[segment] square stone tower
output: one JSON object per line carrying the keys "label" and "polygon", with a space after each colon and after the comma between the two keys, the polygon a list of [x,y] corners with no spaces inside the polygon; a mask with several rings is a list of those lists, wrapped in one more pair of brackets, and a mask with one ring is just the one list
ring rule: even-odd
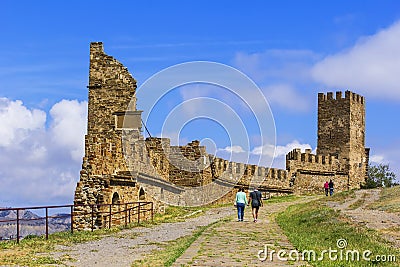
{"label": "square stone tower", "polygon": [[339,165],[337,170],[348,174],[348,186],[351,188],[356,187],[365,181],[368,165],[369,149],[365,148],[365,98],[347,90],[343,99],[342,92],[336,92],[336,98],[331,91],[328,94],[318,93],[318,134],[317,155],[328,155],[335,156],[338,160]]}

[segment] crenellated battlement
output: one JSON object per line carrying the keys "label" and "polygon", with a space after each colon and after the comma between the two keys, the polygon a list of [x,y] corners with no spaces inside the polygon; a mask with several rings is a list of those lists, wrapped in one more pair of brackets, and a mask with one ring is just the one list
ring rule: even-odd
{"label": "crenellated battlement", "polygon": [[250,185],[251,180],[255,178],[259,181],[263,181],[274,184],[275,182],[279,182],[283,185],[288,185],[287,178],[288,180],[288,173],[286,170],[274,168],[269,168],[261,166],[256,165],[233,162],[220,158],[215,158],[211,155],[209,155],[212,163],[211,167],[213,171],[213,176],[218,178],[233,179],[239,180],[237,181],[244,186]]}
{"label": "crenellated battlement", "polygon": [[296,161],[305,163],[309,164],[310,163],[314,163],[324,165],[331,165],[335,163],[336,163],[336,157],[331,155],[319,155],[313,154],[311,153],[311,149],[305,149],[304,153],[301,152],[301,149],[296,148],[298,149],[294,149],[287,154],[286,156],[286,160],[289,161]]}
{"label": "crenellated battlement", "polygon": [[350,101],[354,103],[358,103],[363,105],[365,102],[364,97],[360,95],[347,90],[348,91],[345,91],[344,99],[341,91],[337,91],[334,96],[334,94],[333,92],[323,93],[318,93],[318,102],[320,103],[326,101]]}
{"label": "crenellated battlement", "polygon": [[267,178],[273,180],[287,180],[288,178],[288,172],[286,170],[274,168],[269,168]]}

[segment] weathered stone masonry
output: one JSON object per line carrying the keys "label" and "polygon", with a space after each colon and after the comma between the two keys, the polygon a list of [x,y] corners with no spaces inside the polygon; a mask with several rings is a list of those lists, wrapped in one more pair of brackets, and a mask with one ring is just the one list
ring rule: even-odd
{"label": "weathered stone masonry", "polygon": [[301,153],[299,149],[295,149],[286,156],[286,167],[293,182],[295,190],[300,193],[305,192],[313,192],[322,190],[321,183],[325,180],[333,180],[338,191],[359,188],[366,178],[369,158],[369,149],[365,147],[365,101],[364,97],[346,90],[344,98],[341,92],[336,92],[336,99],[331,92],[327,94],[319,93],[318,98],[318,134],[317,155],[313,155],[309,149],[305,153]]}
{"label": "weathered stone masonry", "polygon": [[[136,111],[135,101],[131,101],[136,89],[136,82],[125,67],[115,59],[104,53],[102,43],[92,43],[90,47],[89,90],[87,135],[85,137],[85,154],[80,175],[80,180],[76,186],[74,204],[97,204],[117,202],[123,203],[138,200],[138,187],[135,180],[130,174],[122,153],[122,128],[121,119],[127,116],[136,116],[140,118],[140,111]],[[89,219],[79,215],[90,211],[90,207],[76,207],[75,212],[75,228],[84,229],[90,226]],[[140,125],[135,128],[131,129],[132,133],[140,137]],[[97,216],[96,225],[101,226],[103,218]]]}
{"label": "weathered stone masonry", "polygon": [[[75,204],[125,203],[141,200],[154,201],[156,211],[167,202],[182,205],[200,205],[209,203],[210,196],[217,202],[231,202],[239,186],[247,188],[252,184],[257,183],[260,191],[277,194],[321,192],[323,183],[330,179],[334,180],[336,189],[340,191],[359,187],[365,180],[370,149],[365,148],[365,98],[346,90],[344,98],[339,91],[334,98],[332,93],[318,95],[318,146],[316,155],[307,150],[303,153],[297,148],[286,155],[286,170],[233,162],[207,155],[205,147],[194,141],[184,146],[170,146],[170,139],[153,137],[144,139],[141,130],[141,111],[136,110],[136,81],[122,64],[112,57],[104,53],[102,43],[91,43],[90,50],[88,127],[85,139],[85,151],[80,178],[75,191]],[[92,223],[83,214],[90,211],[87,206],[75,209],[75,229],[88,229]],[[105,223],[103,218],[96,213],[96,227],[103,227]]]}

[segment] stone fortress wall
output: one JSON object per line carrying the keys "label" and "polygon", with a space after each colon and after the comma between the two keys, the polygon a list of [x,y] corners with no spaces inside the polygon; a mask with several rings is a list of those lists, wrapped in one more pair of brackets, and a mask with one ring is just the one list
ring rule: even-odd
{"label": "stone fortress wall", "polygon": [[[340,191],[359,187],[364,181],[368,164],[368,151],[365,147],[365,101],[363,97],[348,91],[341,98],[341,92],[336,93],[336,100],[331,93],[318,95],[318,146],[316,155],[307,150],[303,153],[297,148],[286,155],[286,170],[233,162],[207,154],[205,146],[200,146],[199,141],[193,141],[184,146],[170,146],[170,139],[154,137],[144,138],[142,134],[141,111],[136,110],[136,81],[122,64],[104,52],[102,43],[97,42],[90,45],[88,129],[85,139],[85,151],[80,178],[75,191],[74,204],[126,203],[136,201],[153,201],[156,211],[167,203],[177,205],[201,205],[209,203],[210,198],[215,203],[231,203],[239,187],[249,188],[255,185],[265,194],[281,194],[322,192],[323,183],[330,179],[334,180],[336,189]],[[75,209],[75,229],[87,229],[91,223],[83,214],[90,211],[88,207]],[[98,214],[95,225],[100,228],[104,226],[104,218]]]}
{"label": "stone fortress wall", "polygon": [[311,150],[307,150],[303,154],[299,149],[295,149],[286,155],[286,168],[293,184],[296,192],[303,193],[322,191],[321,184],[325,181],[333,180],[335,184],[335,188],[340,191],[356,188],[360,188],[360,185],[365,182],[367,172],[369,157],[369,148],[365,148],[365,98],[350,91],[346,91],[344,98],[341,92],[336,92],[336,98],[331,91],[327,94],[321,93],[318,94],[318,131],[317,154],[311,154]]}

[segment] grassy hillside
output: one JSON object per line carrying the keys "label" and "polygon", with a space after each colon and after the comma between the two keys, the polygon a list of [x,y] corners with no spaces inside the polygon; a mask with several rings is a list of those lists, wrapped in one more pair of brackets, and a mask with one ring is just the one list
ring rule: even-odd
{"label": "grassy hillside", "polygon": [[[311,251],[315,252],[315,258],[312,257],[312,253],[306,253],[306,260],[311,255],[309,261],[312,265],[325,267],[330,266],[399,266],[400,256],[400,251],[380,237],[379,233],[373,230],[362,227],[353,223],[338,211],[332,209],[325,205],[326,198],[304,204],[300,204],[289,207],[286,211],[278,215],[277,221],[295,247],[300,251]],[[334,199],[330,198],[330,200],[340,201],[352,196],[353,192],[344,192],[335,196]],[[394,192],[388,191],[385,195],[385,203],[391,203],[389,195]],[[386,262],[379,261],[385,257]],[[327,254],[331,249],[331,255]],[[357,258],[357,252],[361,255]],[[366,253],[364,258],[361,256]]]}
{"label": "grassy hillside", "polygon": [[381,192],[380,199],[374,203],[368,206],[370,207],[367,208],[382,210],[388,212],[400,212],[400,186],[394,186],[396,187],[387,188],[383,188]]}

